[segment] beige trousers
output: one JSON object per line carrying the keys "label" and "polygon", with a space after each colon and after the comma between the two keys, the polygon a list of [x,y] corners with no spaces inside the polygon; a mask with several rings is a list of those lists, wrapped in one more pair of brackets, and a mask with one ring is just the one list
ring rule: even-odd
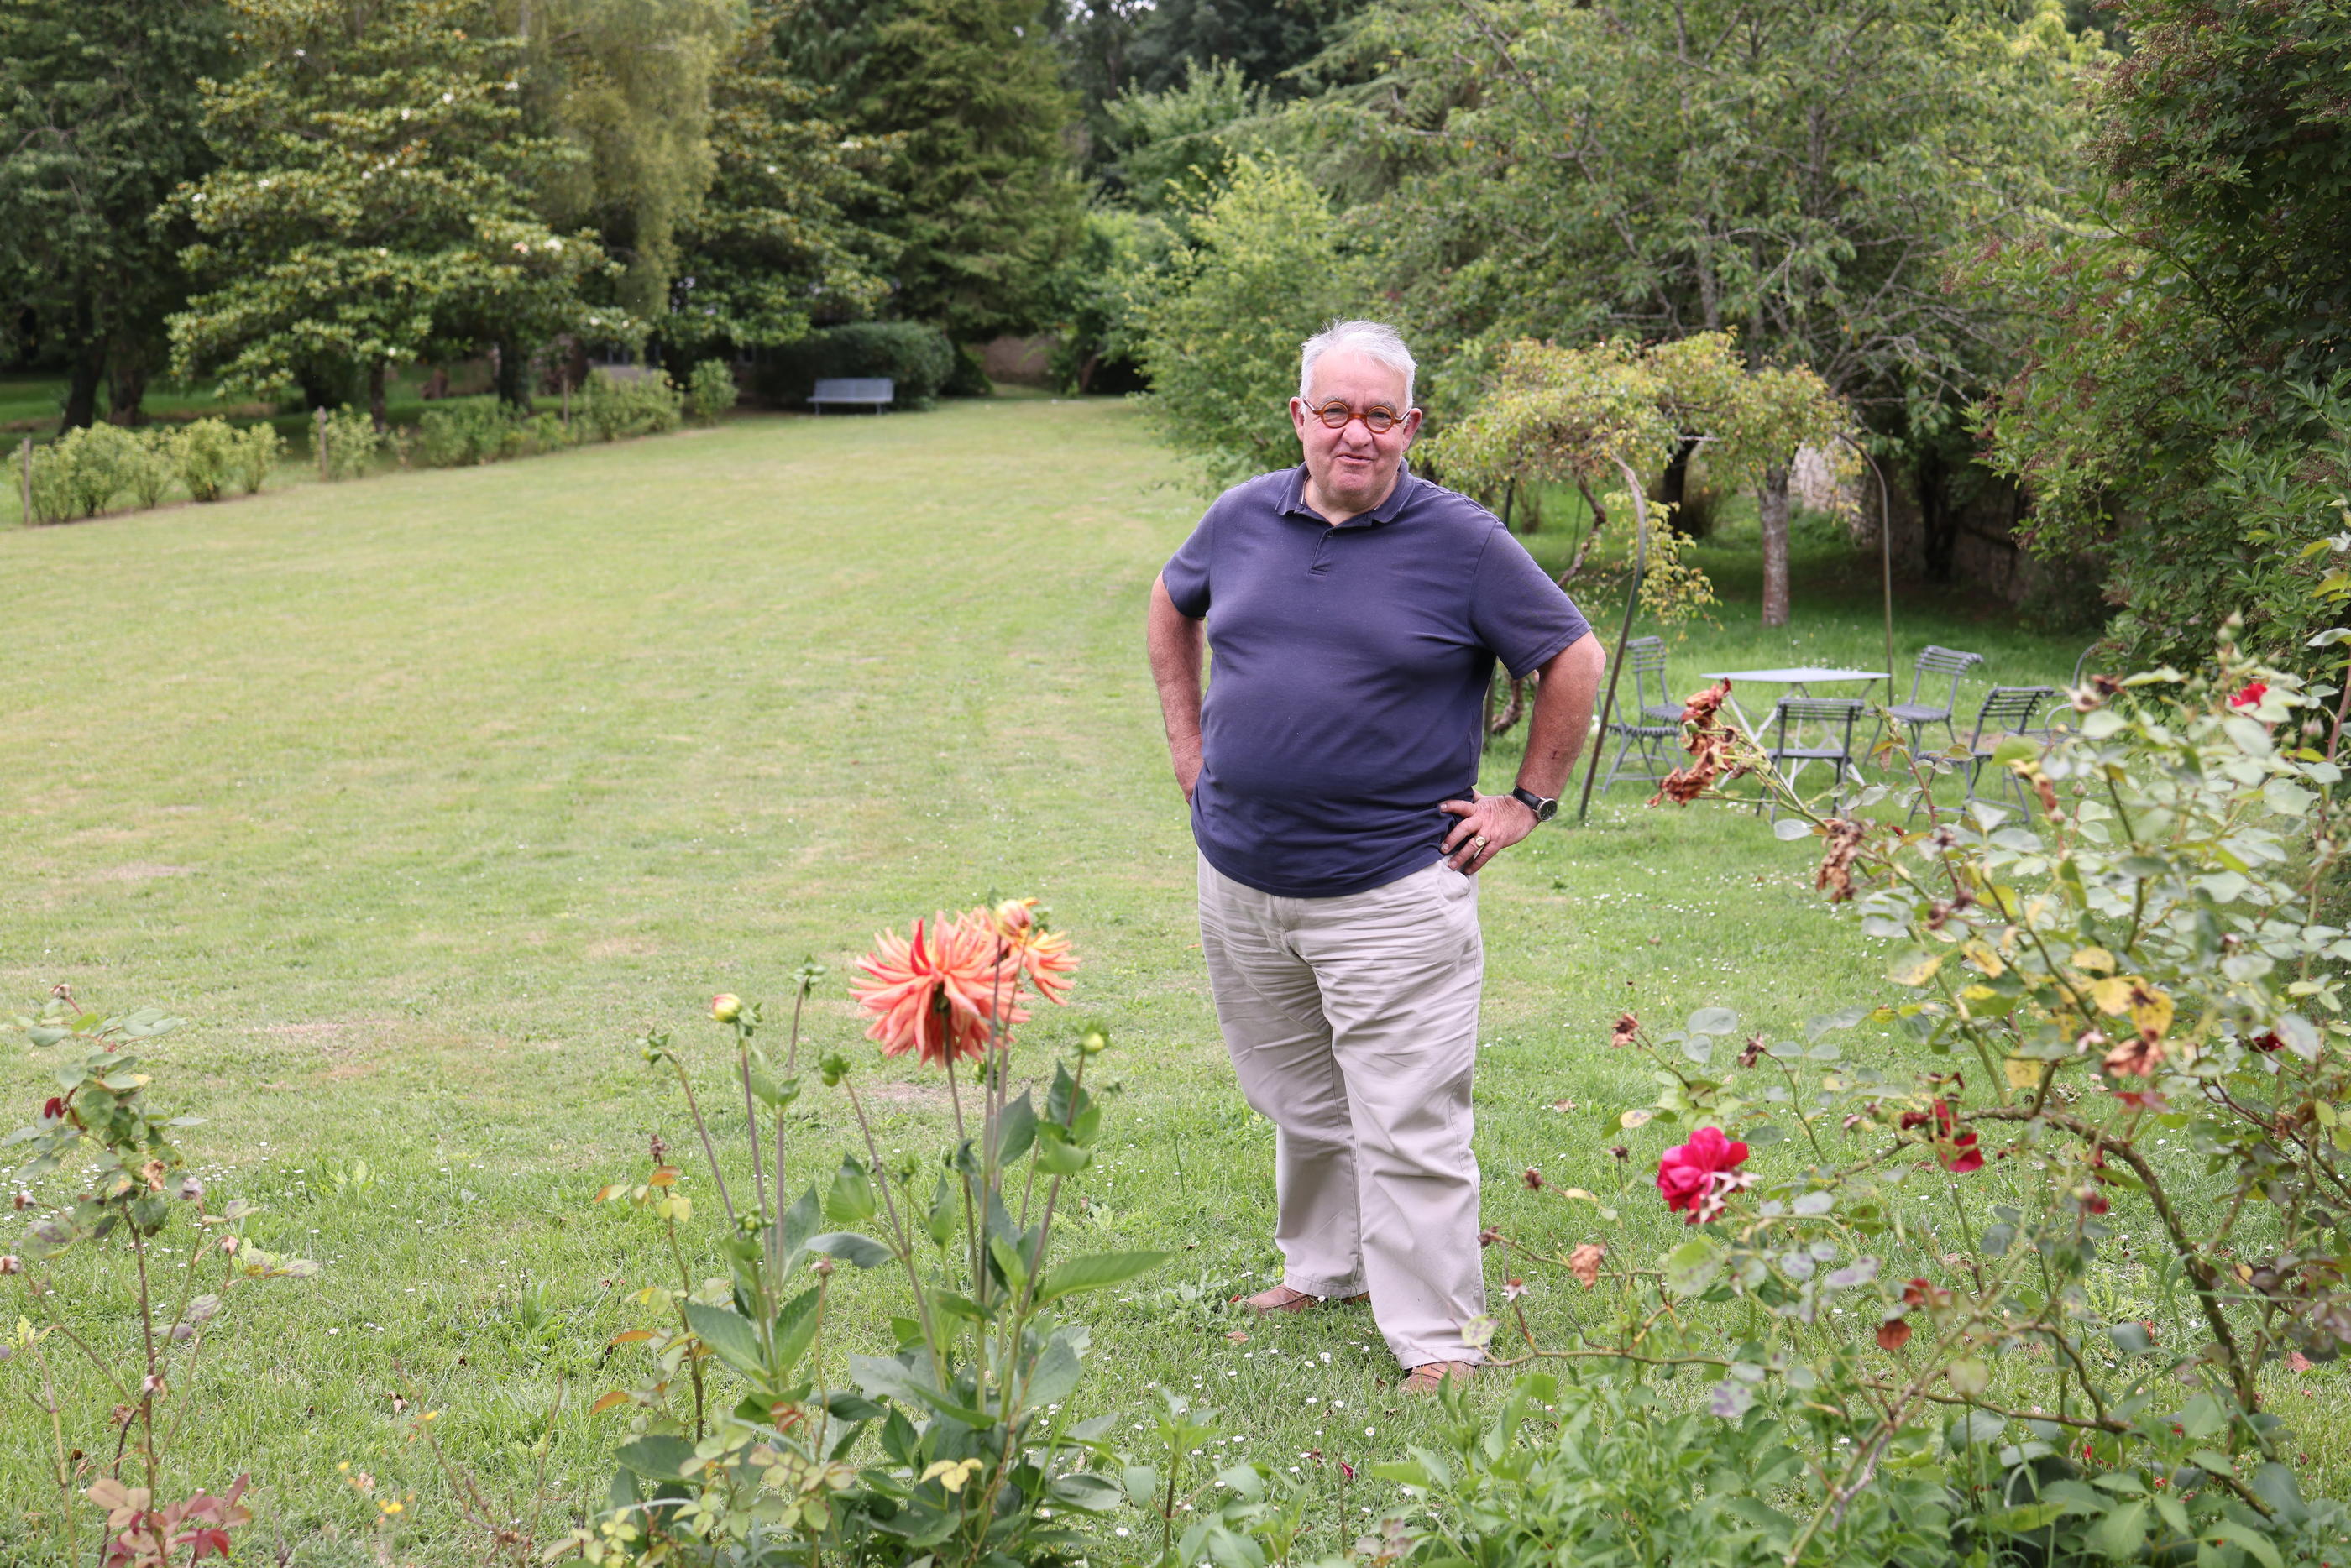
{"label": "beige trousers", "polygon": [[1202,858],[1197,875],[1203,945],[1220,1025],[1247,1101],[1276,1126],[1277,1236],[1290,1289],[1328,1298],[1369,1292],[1375,1322],[1403,1366],[1484,1359],[1462,1339],[1462,1326],[1486,1310],[1479,1243],[1479,1172],[1471,1148],[1471,1086],[1482,970],[1477,883],[1443,862],[1370,892],[1335,898],[1291,899],[1263,893],[1227,877]]}

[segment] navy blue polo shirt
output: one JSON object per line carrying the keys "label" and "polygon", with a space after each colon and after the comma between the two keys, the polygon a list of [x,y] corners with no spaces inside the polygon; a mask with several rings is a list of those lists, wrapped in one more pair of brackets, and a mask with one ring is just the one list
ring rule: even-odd
{"label": "navy blue polo shirt", "polygon": [[1213,659],[1202,712],[1203,765],[1191,805],[1195,837],[1207,861],[1229,878],[1278,897],[1324,898],[1364,892],[1416,873],[1437,859],[1453,819],[1438,805],[1469,797],[1479,770],[1484,697],[1497,659],[1516,678],[1543,664],[1590,629],[1573,603],[1487,509],[1405,470],[1382,505],[1334,528],[1305,503],[1303,466],[1248,480],[1219,496],[1162,573],[1175,607],[1206,625]]}

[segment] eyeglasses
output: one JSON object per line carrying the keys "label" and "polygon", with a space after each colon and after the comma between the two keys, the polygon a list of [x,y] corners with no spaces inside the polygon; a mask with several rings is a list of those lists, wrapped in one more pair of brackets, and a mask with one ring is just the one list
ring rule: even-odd
{"label": "eyeglasses", "polygon": [[1368,432],[1374,436],[1384,435],[1403,421],[1405,415],[1384,404],[1375,404],[1357,413],[1343,400],[1334,399],[1311,410],[1326,428],[1335,431],[1343,430],[1352,421],[1360,418]]}

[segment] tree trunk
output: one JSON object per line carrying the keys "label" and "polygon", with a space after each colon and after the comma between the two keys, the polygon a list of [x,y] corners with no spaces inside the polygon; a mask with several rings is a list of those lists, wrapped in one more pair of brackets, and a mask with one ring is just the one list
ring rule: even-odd
{"label": "tree trunk", "polygon": [[1953,576],[1957,537],[1956,521],[1949,501],[1947,469],[1939,452],[1927,445],[1914,465],[1914,488],[1921,519],[1923,564],[1926,576],[1934,583],[1949,583]]}
{"label": "tree trunk", "polygon": [[1761,624],[1767,627],[1785,626],[1790,618],[1789,558],[1789,469],[1785,464],[1766,467],[1758,503],[1763,567]]}
{"label": "tree trunk", "polygon": [[144,423],[143,399],[149,379],[150,363],[145,344],[123,338],[116,342],[109,362],[109,416],[110,422],[128,428]]}
{"label": "tree trunk", "polygon": [[493,354],[496,369],[496,390],[500,402],[524,414],[531,412],[531,405],[528,357],[512,342],[503,342],[494,347]]}
{"label": "tree trunk", "polygon": [[1677,532],[1688,532],[1679,526],[1679,511],[1686,498],[1690,462],[1698,448],[1697,441],[1686,439],[1678,442],[1660,475],[1656,499],[1675,509]]}
{"label": "tree trunk", "polygon": [[367,372],[367,385],[371,415],[375,430],[381,433],[389,429],[386,389],[387,368],[381,360],[371,364]]}
{"label": "tree trunk", "polygon": [[106,358],[103,342],[90,337],[78,344],[69,366],[68,386],[59,433],[91,425],[96,419],[98,392],[104,380]]}

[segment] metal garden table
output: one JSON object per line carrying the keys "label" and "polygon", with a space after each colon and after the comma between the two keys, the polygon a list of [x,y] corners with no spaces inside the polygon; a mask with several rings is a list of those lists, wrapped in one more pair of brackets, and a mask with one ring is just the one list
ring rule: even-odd
{"label": "metal garden table", "polygon": [[[1890,672],[1831,667],[1787,667],[1780,668],[1701,672],[1701,679],[1710,681],[1727,680],[1732,683],[1726,703],[1737,722],[1760,746],[1770,746],[1763,731],[1738,702],[1737,693],[1741,682],[1782,686],[1786,696],[1811,696],[1813,686],[1891,680]],[[1792,787],[1804,762],[1799,760],[1786,773]],[[1778,704],[1765,711],[1764,721],[1767,725]]]}

